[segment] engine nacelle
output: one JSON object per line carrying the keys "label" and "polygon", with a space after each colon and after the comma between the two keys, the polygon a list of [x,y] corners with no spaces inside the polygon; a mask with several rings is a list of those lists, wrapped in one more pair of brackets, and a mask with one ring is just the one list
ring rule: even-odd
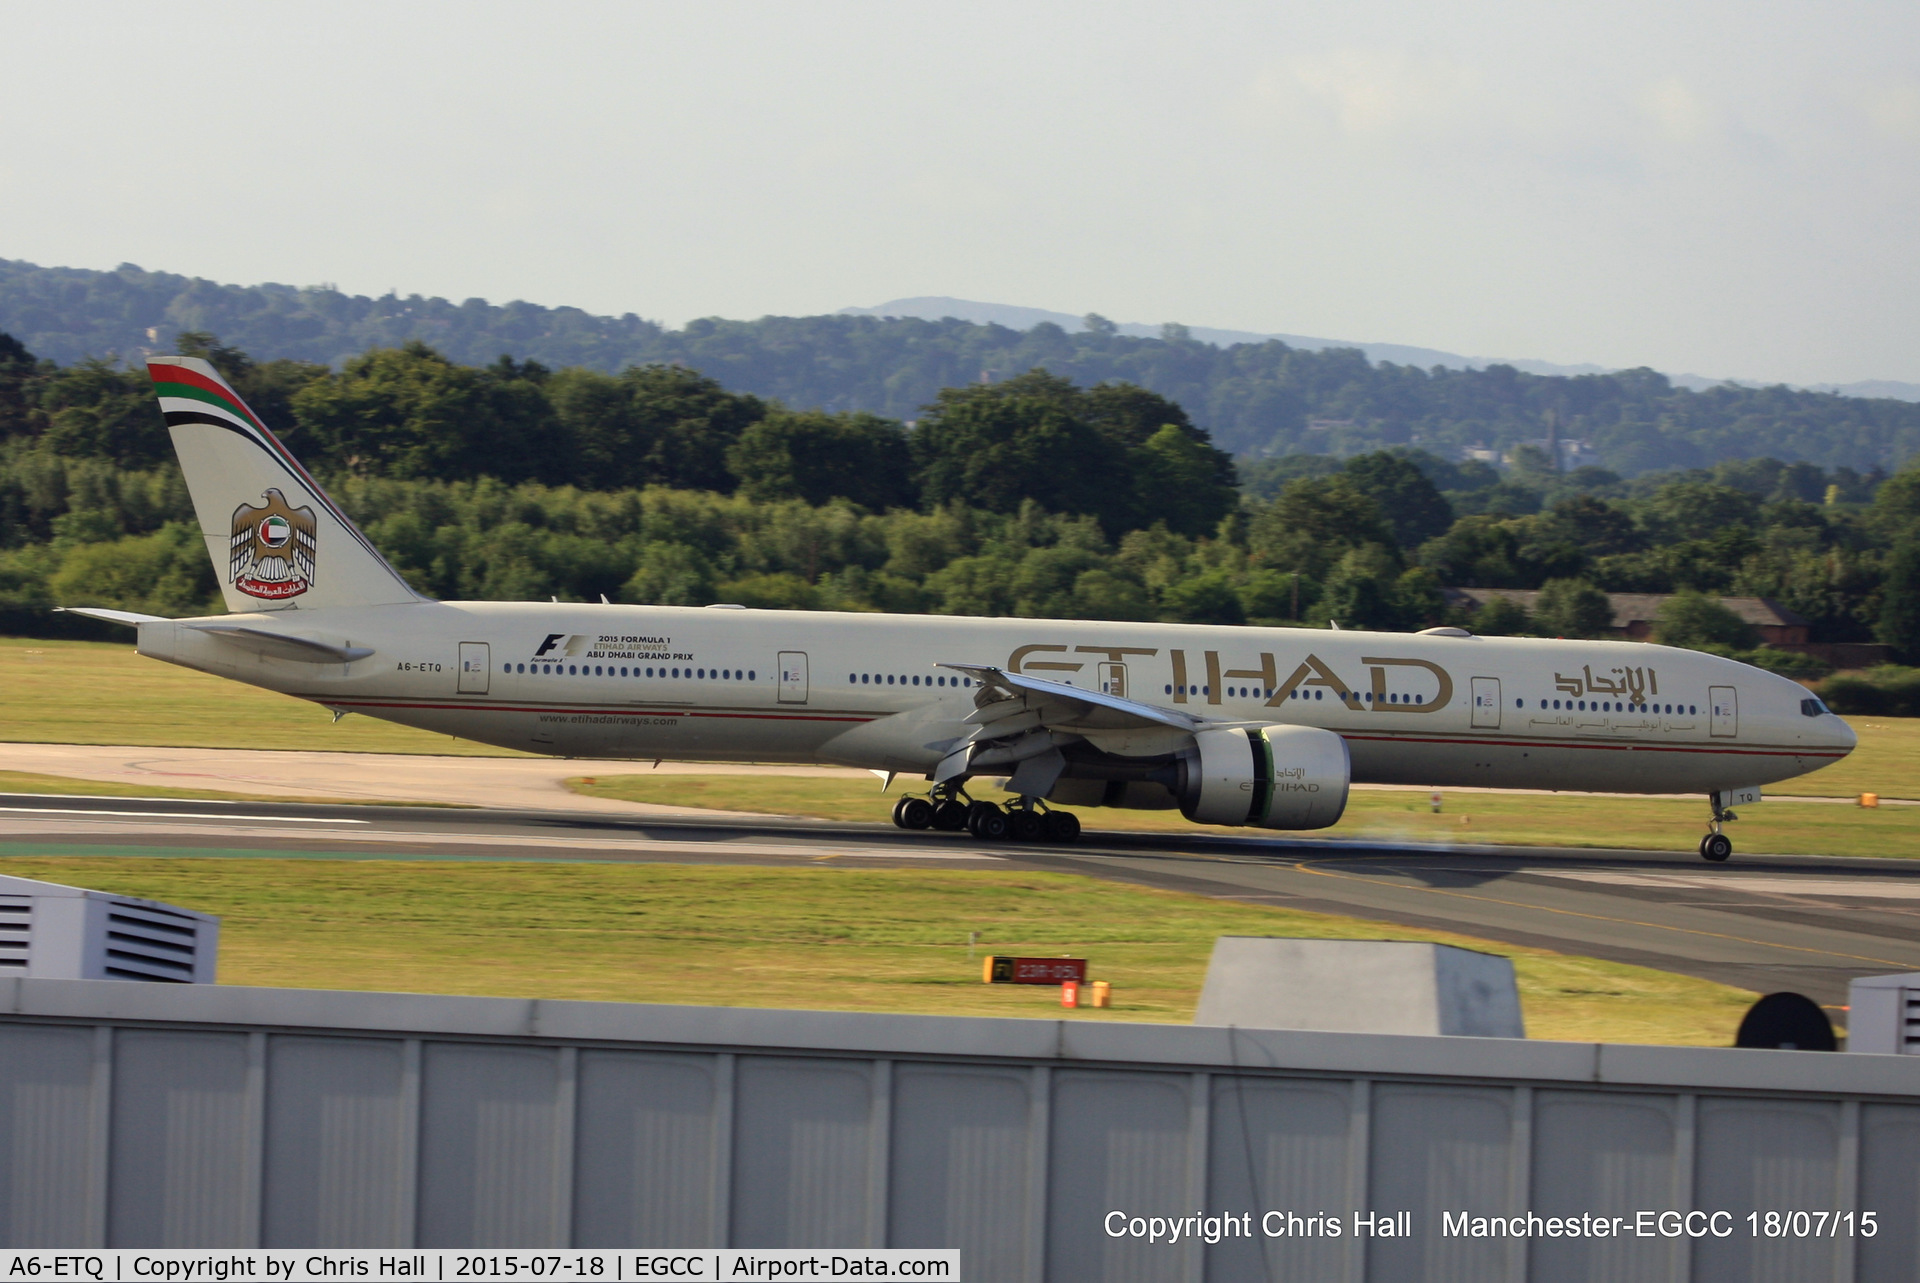
{"label": "engine nacelle", "polygon": [[1350,778],[1350,759],[1344,738],[1329,730],[1295,725],[1270,725],[1251,729],[1237,728],[1197,732],[1194,750],[1182,758],[1178,794],[1182,813],[1195,822],[1295,830],[1325,828],[1339,821],[1346,805]]}

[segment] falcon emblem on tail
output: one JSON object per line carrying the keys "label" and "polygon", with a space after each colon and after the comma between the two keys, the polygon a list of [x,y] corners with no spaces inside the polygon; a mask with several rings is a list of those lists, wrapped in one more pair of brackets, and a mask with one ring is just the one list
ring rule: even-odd
{"label": "falcon emblem on tail", "polygon": [[243,503],[233,513],[230,549],[230,580],[240,592],[266,600],[287,600],[308,591],[314,580],[317,523],[312,507],[292,508],[279,488],[266,489],[261,507]]}

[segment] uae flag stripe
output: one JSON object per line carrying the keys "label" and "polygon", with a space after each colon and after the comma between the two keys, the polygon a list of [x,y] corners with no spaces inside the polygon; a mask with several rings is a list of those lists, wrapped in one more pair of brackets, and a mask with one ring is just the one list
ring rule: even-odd
{"label": "uae flag stripe", "polygon": [[331,499],[300,463],[233,392],[223,384],[184,367],[150,363],[147,368],[165,412],[167,400],[192,402],[226,412],[233,420],[228,426],[239,430],[264,448],[307,489],[311,496],[365,549],[384,564],[384,558],[354,523]]}
{"label": "uae flag stripe", "polygon": [[224,387],[193,371],[177,366],[159,366],[149,365],[148,369],[160,395],[182,396],[210,403],[228,410],[243,421],[265,433],[266,428],[237,397]]}

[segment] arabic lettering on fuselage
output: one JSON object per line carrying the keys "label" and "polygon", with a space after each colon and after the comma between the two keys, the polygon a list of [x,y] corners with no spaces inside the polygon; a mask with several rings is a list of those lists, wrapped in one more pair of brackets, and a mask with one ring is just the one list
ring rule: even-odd
{"label": "arabic lettering on fuselage", "polygon": [[[1199,698],[1214,706],[1223,703],[1228,682],[1247,681],[1266,693],[1265,707],[1280,707],[1301,688],[1323,688],[1352,710],[1409,713],[1431,713],[1448,706],[1454,687],[1452,676],[1441,666],[1428,660],[1402,657],[1362,656],[1359,662],[1368,668],[1370,680],[1364,689],[1345,679],[1316,654],[1308,653],[1283,681],[1275,654],[1259,652],[1257,667],[1225,668],[1219,650],[1200,651],[1198,665],[1191,662],[1186,649],[1168,650],[1174,703],[1186,703]],[[1076,654],[1101,657],[1109,663],[1122,664],[1129,657],[1155,657],[1159,648],[1034,643],[1017,647],[1008,658],[1007,670],[1017,673],[1079,673],[1089,661],[1066,658]],[[1390,699],[1389,671],[1396,669],[1419,669],[1431,674],[1438,688],[1430,695],[1422,691],[1417,703]]]}
{"label": "arabic lettering on fuselage", "polygon": [[1573,698],[1595,695],[1625,697],[1632,704],[1645,703],[1648,696],[1659,695],[1657,673],[1653,668],[1642,666],[1616,666],[1607,671],[1618,677],[1595,676],[1589,663],[1577,674],[1570,676],[1555,671],[1554,678],[1556,689]]}

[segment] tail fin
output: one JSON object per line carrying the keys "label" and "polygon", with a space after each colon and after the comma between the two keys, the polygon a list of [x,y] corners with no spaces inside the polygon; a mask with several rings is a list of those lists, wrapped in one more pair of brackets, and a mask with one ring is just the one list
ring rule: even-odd
{"label": "tail fin", "polygon": [[147,363],[229,611],[403,603],[420,600],[366,538],[206,360],[189,357],[157,357]]}

